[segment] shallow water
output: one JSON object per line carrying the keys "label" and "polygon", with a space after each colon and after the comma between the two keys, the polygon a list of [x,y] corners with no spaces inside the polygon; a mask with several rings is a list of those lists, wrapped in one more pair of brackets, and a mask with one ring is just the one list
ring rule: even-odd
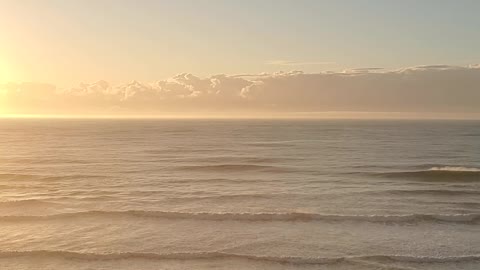
{"label": "shallow water", "polygon": [[91,120],[3,119],[0,123],[0,266],[4,269],[380,269],[479,269],[480,263],[480,121],[368,121],[326,120],[316,121],[294,120]]}

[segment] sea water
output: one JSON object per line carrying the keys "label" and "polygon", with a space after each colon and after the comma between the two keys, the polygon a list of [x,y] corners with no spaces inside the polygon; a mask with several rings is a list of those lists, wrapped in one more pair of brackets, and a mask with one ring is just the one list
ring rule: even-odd
{"label": "sea water", "polygon": [[0,126],[0,269],[44,269],[286,269],[480,269],[480,121],[297,120],[132,120],[2,119]]}

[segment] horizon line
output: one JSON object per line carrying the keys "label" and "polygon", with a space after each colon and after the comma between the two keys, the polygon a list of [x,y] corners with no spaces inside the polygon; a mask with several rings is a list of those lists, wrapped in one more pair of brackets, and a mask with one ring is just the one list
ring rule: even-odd
{"label": "horizon line", "polygon": [[246,114],[231,114],[227,115],[215,114],[126,114],[0,114],[0,119],[107,119],[123,119],[142,120],[140,119],[177,120],[187,119],[196,120],[262,120],[475,120],[480,120],[480,113],[435,113],[403,112],[302,112],[282,113],[277,112],[275,113],[262,113],[262,115]]}

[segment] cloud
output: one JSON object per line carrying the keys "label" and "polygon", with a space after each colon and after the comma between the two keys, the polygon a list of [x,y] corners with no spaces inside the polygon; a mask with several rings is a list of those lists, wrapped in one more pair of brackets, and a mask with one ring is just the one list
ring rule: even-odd
{"label": "cloud", "polygon": [[182,114],[198,114],[209,113],[219,115],[234,113],[247,114],[313,112],[326,112],[330,111],[429,113],[480,113],[480,65],[471,65],[467,67],[436,65],[413,67],[390,71],[378,68],[365,68],[349,70],[341,72],[307,73],[300,71],[254,74],[229,75],[221,74],[203,78],[187,73],[177,75],[172,78],[148,83],[133,81],[118,85],[112,85],[105,81],[86,83],[67,89],[60,89],[50,84],[26,83],[12,83],[0,85],[0,104],[5,112],[16,114],[137,114],[161,115],[167,113]]}
{"label": "cloud", "polygon": [[366,73],[375,72],[379,72],[385,69],[383,68],[375,67],[372,67],[368,68],[357,68],[346,70],[345,69],[344,73]]}
{"label": "cloud", "polygon": [[274,61],[269,61],[265,64],[269,65],[286,66],[298,66],[317,65],[328,65],[335,64],[335,62],[323,61],[315,61],[311,62],[307,61],[306,62],[298,61],[278,60],[272,60]]}

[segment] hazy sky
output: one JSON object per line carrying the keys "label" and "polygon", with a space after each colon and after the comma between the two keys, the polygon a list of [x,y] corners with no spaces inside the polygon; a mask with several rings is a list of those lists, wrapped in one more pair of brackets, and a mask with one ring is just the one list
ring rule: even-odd
{"label": "hazy sky", "polygon": [[296,1],[268,0],[256,1],[240,0],[236,1],[194,0],[189,1],[109,0],[0,0],[0,58],[3,80],[37,81],[53,83],[69,86],[101,79],[116,82],[133,79],[147,81],[163,79],[185,72],[199,75],[253,73],[300,69],[307,72],[369,67],[397,68],[437,64],[465,65],[480,62],[480,15],[480,1],[405,0]]}
{"label": "hazy sky", "polygon": [[[29,82],[28,91],[24,86],[15,88],[16,93],[24,90],[23,96],[37,95],[45,84],[56,91],[82,87],[103,80],[108,82],[108,93],[134,80],[151,84],[185,73],[210,81],[217,74],[226,74],[228,78],[241,74],[260,74],[264,72],[274,77],[274,72],[297,70],[320,76],[322,72],[349,70],[367,68],[384,68],[368,70],[382,73],[426,65],[447,65],[451,67],[470,67],[468,72],[479,72],[476,63],[480,63],[480,1],[474,0],[451,1],[437,0],[380,0],[320,1],[244,0],[232,1],[224,0],[158,1],[140,0],[0,0],[0,84]],[[250,83],[244,82],[235,86],[237,98],[243,87],[250,87]],[[325,91],[325,85],[308,85],[316,91]],[[341,82],[329,86],[330,90],[343,87]],[[3,88],[5,93],[13,90],[11,85]],[[247,81],[260,84],[256,77]],[[370,87],[378,90],[379,85],[371,83]],[[467,91],[474,94],[479,91],[472,88]],[[400,84],[391,87],[402,91]],[[345,109],[363,108],[366,104]],[[463,83],[471,86],[477,80]],[[185,97],[197,90],[191,88]],[[292,85],[290,91],[301,86]],[[419,82],[419,90],[424,82]],[[284,95],[282,91],[275,94]]]}

